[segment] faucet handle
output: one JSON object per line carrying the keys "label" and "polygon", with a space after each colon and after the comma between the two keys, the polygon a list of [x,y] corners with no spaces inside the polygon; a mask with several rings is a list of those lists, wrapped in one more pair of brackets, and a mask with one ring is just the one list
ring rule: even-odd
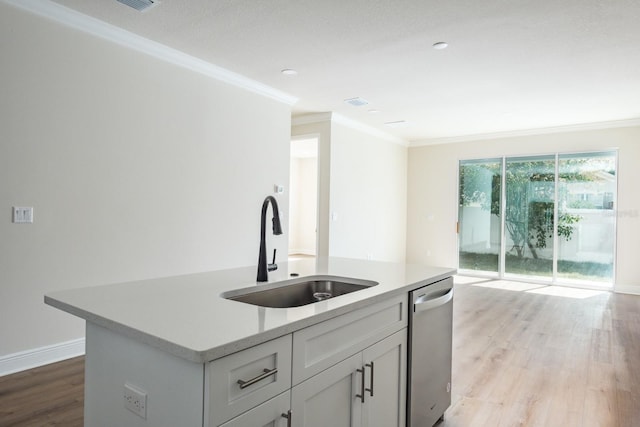
{"label": "faucet handle", "polygon": [[273,252],[273,256],[272,263],[268,264],[267,269],[268,271],[272,271],[277,270],[278,267],[276,263],[275,264],[276,256],[276,249],[274,249]]}

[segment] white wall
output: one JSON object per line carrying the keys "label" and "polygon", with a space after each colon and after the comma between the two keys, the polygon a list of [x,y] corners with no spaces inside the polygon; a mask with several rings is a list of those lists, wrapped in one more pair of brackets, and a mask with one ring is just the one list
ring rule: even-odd
{"label": "white wall", "polygon": [[[84,336],[84,322],[43,304],[43,294],[55,290],[246,265],[257,265],[260,210],[264,197],[273,192],[273,184],[287,184],[289,176],[290,110],[289,106],[29,14],[0,2],[0,51],[2,58],[0,112],[0,357]],[[11,206],[34,206],[35,222],[29,225],[11,223]],[[278,247],[279,259],[287,256],[286,236],[270,237],[268,247]],[[289,200],[278,198],[286,219]]]}
{"label": "white wall", "polygon": [[612,129],[570,132],[475,141],[409,148],[408,188],[408,218],[407,261],[449,266],[457,266],[457,245],[456,226],[458,161],[462,159],[489,158],[502,156],[607,150],[613,148],[619,148],[617,226],[617,248],[616,291],[640,293],[640,265],[637,261],[637,255],[640,251],[640,201],[637,188],[640,177],[640,126]]}
{"label": "white wall", "polygon": [[331,193],[330,212],[338,217],[330,222],[330,254],[333,256],[404,262],[406,246],[407,164],[407,148],[397,144],[348,127],[334,122],[332,128],[331,171]]}
{"label": "white wall", "polygon": [[[407,148],[383,137],[343,124],[343,120],[336,120],[333,114],[315,115],[316,120],[306,120],[304,116],[293,120],[292,136],[314,135],[319,140],[319,155],[318,162],[320,185],[319,225],[318,234],[320,255],[365,259],[369,257],[376,260],[404,262],[406,247],[407,159]],[[336,219],[331,220],[333,213]]]}

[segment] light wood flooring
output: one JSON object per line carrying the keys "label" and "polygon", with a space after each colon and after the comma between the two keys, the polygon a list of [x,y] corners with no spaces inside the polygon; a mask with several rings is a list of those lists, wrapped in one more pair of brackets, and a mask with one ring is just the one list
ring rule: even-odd
{"label": "light wood flooring", "polygon": [[439,427],[508,426],[583,427],[640,427],[640,297],[627,295],[500,281],[487,281],[458,277],[454,302],[454,342],[452,404]]}
{"label": "light wood flooring", "polygon": [[[454,343],[452,404],[439,427],[533,426],[558,427],[640,427],[640,297],[499,281],[489,281],[457,277],[454,304]],[[77,358],[0,378],[0,427],[82,426],[83,382],[84,358]]]}

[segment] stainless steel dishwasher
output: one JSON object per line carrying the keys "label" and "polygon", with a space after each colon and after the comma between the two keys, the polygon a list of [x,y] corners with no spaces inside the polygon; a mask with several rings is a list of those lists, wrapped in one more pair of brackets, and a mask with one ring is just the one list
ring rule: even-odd
{"label": "stainless steel dishwasher", "polygon": [[444,413],[451,403],[452,339],[453,278],[448,278],[410,292],[409,340],[408,349],[408,375],[409,381],[407,397],[407,426],[412,427],[432,427],[436,422],[444,417]]}

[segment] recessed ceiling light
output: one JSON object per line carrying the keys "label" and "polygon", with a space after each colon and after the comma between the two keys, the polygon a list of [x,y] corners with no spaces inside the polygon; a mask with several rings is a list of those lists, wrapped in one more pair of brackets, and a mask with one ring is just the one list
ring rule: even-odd
{"label": "recessed ceiling light", "polygon": [[353,98],[345,99],[344,102],[353,106],[359,107],[362,106],[369,104],[370,103],[366,100],[360,97],[357,97]]}
{"label": "recessed ceiling light", "polygon": [[432,46],[434,49],[441,50],[445,49],[448,47],[448,43],[444,42],[437,42],[432,45]]}
{"label": "recessed ceiling light", "polygon": [[380,111],[376,109],[371,109],[367,111],[370,113],[373,114],[379,113]]}
{"label": "recessed ceiling light", "polygon": [[386,122],[385,121],[384,125],[389,127],[396,128],[403,127],[408,125],[408,122],[404,120],[398,120],[400,121]]}
{"label": "recessed ceiling light", "polygon": [[280,71],[282,72],[281,73],[285,75],[294,76],[298,74],[299,73],[295,70],[291,69],[284,69]]}

